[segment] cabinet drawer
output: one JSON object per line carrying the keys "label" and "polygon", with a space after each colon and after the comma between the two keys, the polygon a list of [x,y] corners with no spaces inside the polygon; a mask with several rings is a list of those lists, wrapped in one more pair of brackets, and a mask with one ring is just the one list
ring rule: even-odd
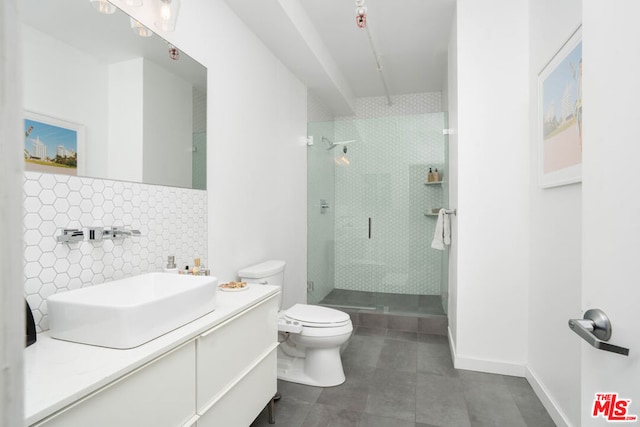
{"label": "cabinet drawer", "polygon": [[276,375],[277,365],[277,347],[270,352],[263,359],[210,408],[199,417],[196,427],[244,426],[249,426],[277,391]]}
{"label": "cabinet drawer", "polygon": [[277,296],[273,296],[229,321],[215,327],[201,335],[197,342],[197,370],[198,374],[197,389],[197,407],[199,411],[220,397],[239,378],[244,374],[248,367],[255,365],[256,361],[277,343],[277,321],[278,301]]}
{"label": "cabinet drawer", "polygon": [[80,427],[147,426],[151,427],[164,426],[180,426],[193,416],[196,408],[194,391],[196,386],[195,359],[195,341],[191,341],[125,376],[35,425],[39,427]]}

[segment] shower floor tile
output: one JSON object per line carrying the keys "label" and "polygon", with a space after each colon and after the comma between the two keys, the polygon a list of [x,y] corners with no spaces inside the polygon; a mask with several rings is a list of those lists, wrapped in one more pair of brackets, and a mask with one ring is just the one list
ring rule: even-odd
{"label": "shower floor tile", "polygon": [[331,306],[341,308],[348,308],[364,310],[376,313],[406,314],[417,315],[445,315],[442,302],[442,298],[438,295],[420,295],[359,291],[340,289],[333,289],[324,299],[319,302],[319,305]]}

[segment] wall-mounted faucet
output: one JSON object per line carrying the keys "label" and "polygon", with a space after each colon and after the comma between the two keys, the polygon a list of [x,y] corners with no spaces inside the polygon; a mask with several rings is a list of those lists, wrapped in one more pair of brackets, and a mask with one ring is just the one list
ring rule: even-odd
{"label": "wall-mounted faucet", "polygon": [[63,229],[61,234],[56,237],[57,242],[62,243],[72,243],[84,241],[84,231],[80,229]]}
{"label": "wall-mounted faucet", "polygon": [[85,241],[94,242],[102,241],[106,239],[111,240],[119,240],[128,237],[137,237],[141,236],[140,230],[126,229],[123,227],[86,227],[82,229],[63,229],[62,232],[56,239],[59,243],[72,243]]}
{"label": "wall-mounted faucet", "polygon": [[320,213],[323,214],[324,214],[326,210],[330,208],[330,206],[328,202],[324,199],[321,199],[320,202]]}
{"label": "wall-mounted faucet", "polygon": [[141,235],[140,230],[129,230],[119,227],[111,227],[103,229],[102,238],[105,239],[110,239],[114,240],[119,239],[123,239],[126,237],[130,237],[134,236],[137,237]]}

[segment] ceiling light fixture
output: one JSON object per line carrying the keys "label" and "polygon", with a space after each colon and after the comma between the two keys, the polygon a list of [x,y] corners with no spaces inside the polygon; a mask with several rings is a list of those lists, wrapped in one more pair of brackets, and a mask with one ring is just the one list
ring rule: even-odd
{"label": "ceiling light fixture", "polygon": [[111,3],[107,0],[89,0],[90,2],[97,11],[103,14],[111,14],[115,13],[116,9],[116,7]]}
{"label": "ceiling light fixture", "polygon": [[149,37],[154,34],[151,30],[138,21],[133,18],[130,18],[130,20],[131,30],[137,35],[141,37]]}
{"label": "ceiling light fixture", "polygon": [[359,28],[365,28],[366,26],[366,22],[367,18],[366,16],[367,8],[365,5],[365,0],[355,0],[356,8],[356,23]]}
{"label": "ceiling light fixture", "polygon": [[164,32],[170,32],[175,30],[178,14],[180,6],[180,0],[160,0],[160,8],[159,15],[155,22],[155,26],[159,29]]}

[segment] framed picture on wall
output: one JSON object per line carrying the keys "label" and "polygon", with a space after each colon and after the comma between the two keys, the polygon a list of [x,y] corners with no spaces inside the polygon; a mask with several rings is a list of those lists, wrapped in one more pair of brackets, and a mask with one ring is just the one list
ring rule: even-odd
{"label": "framed picture on wall", "polygon": [[574,183],[581,181],[582,158],[582,50],[581,27],[578,27],[569,38],[553,56],[538,76],[538,130],[537,135],[539,151],[539,185],[544,188],[554,187]]}
{"label": "framed picture on wall", "polygon": [[83,175],[83,170],[84,126],[43,115],[31,112],[24,112],[24,148],[25,170],[34,172],[51,173],[70,175]]}

